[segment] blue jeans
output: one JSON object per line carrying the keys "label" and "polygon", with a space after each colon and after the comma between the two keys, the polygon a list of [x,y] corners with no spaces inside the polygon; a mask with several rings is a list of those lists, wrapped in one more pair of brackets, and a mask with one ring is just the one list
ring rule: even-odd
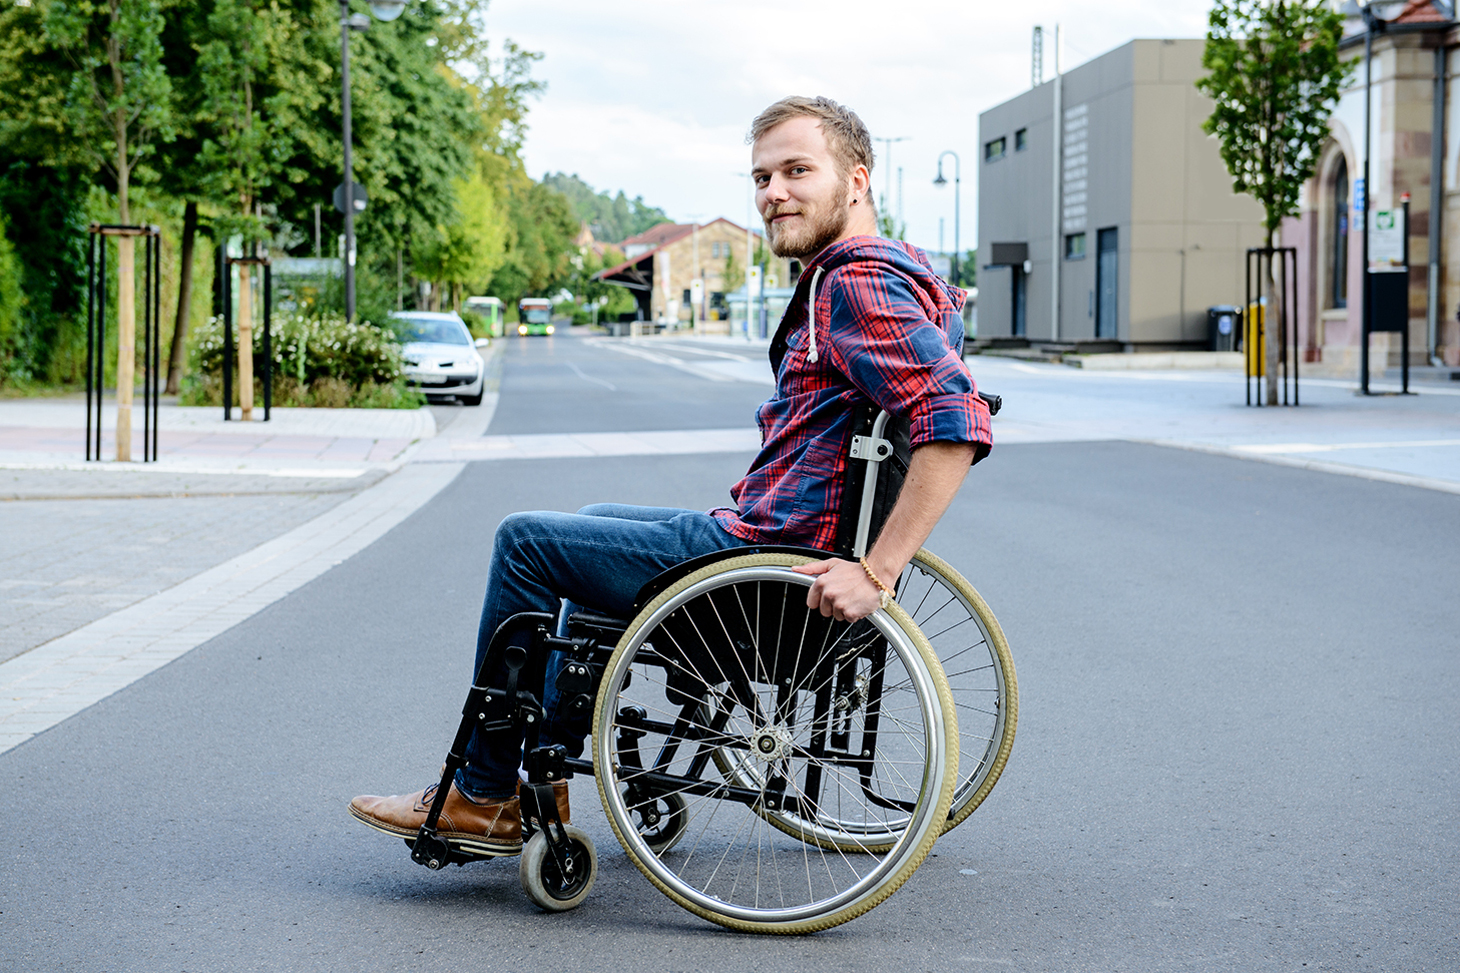
{"label": "blue jeans", "polygon": [[[473,677],[480,668],[494,631],[511,615],[522,612],[561,613],[560,635],[569,614],[582,608],[627,619],[639,589],[660,572],[694,557],[741,546],[745,542],[723,530],[709,514],[675,508],[654,508],[615,504],[595,504],[583,508],[576,514],[543,511],[512,514],[503,520],[497,530],[479,631]],[[457,787],[476,798],[501,798],[515,794],[522,757],[522,734],[474,734],[465,754],[468,765],[457,774]],[[559,712],[560,698],[554,682],[567,657],[563,652],[551,653],[542,698],[546,716],[542,742],[565,745],[572,756],[581,756],[585,736],[590,732],[591,714],[573,719]],[[502,685],[504,673],[488,673],[488,685]]]}

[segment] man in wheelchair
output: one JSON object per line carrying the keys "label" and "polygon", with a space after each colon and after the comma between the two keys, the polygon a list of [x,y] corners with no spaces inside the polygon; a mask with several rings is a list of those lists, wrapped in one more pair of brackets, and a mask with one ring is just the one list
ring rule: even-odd
{"label": "man in wheelchair", "polygon": [[[567,616],[584,608],[618,618],[631,617],[639,589],[665,570],[705,554],[758,545],[793,545],[842,554],[795,569],[815,577],[806,604],[828,618],[853,622],[876,611],[955,496],[969,468],[991,448],[990,414],[961,359],[963,292],[935,276],[922,250],[878,236],[870,179],[873,157],[869,133],[856,114],[829,99],[790,97],[771,105],[754,120],[749,136],[757,203],[772,251],[806,265],[769,351],[777,379],[775,392],[756,413],[764,444],[745,477],[729,490],[735,505],[706,512],[597,503],[576,513],[538,512],[511,514],[496,533],[473,670],[478,675],[493,636],[504,621],[521,612]],[[523,809],[518,797],[523,735],[474,733],[440,811],[437,833],[454,853],[475,858],[522,853]],[[847,517],[849,447],[860,420],[880,408],[900,419],[910,452],[904,482],[864,558],[850,559]],[[348,809],[371,828],[410,840],[422,830],[439,784],[404,796],[354,798]],[[568,712],[558,685],[566,654],[554,652],[540,694],[545,719],[540,738],[580,756],[592,713]],[[554,783],[558,817],[569,821],[566,784]]]}

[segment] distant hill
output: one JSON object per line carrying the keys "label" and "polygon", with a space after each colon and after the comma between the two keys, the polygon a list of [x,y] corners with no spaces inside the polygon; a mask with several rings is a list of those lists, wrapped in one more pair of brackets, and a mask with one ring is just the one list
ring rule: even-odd
{"label": "distant hill", "polygon": [[613,198],[606,192],[597,192],[575,174],[570,175],[559,172],[545,175],[542,182],[567,197],[579,219],[587,223],[598,242],[617,243],[670,220],[662,209],[648,206],[640,196],[630,200],[621,189]]}

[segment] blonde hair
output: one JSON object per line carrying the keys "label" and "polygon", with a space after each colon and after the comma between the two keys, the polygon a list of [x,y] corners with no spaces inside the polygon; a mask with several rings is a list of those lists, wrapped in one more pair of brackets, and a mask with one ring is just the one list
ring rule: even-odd
{"label": "blonde hair", "polygon": [[[789,96],[778,101],[763,110],[753,121],[746,142],[752,145],[771,129],[792,118],[805,117],[816,119],[819,123],[840,175],[844,177],[858,165],[865,166],[870,176],[874,163],[872,141],[867,128],[854,111],[826,97]],[[875,205],[870,188],[865,199],[869,206]]]}

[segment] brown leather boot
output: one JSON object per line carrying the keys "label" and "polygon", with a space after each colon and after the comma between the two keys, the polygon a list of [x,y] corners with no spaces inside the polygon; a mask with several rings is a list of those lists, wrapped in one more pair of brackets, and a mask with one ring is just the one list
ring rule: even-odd
{"label": "brown leather boot", "polygon": [[[560,821],[565,825],[570,823],[570,815],[568,785],[566,781],[558,781],[553,783],[553,791]],[[523,782],[519,780],[518,789],[518,795],[520,796]]]}
{"label": "brown leather boot", "polygon": [[[438,833],[452,848],[479,856],[519,855],[523,849],[520,807],[518,796],[503,799],[476,801],[465,796],[452,784],[438,822]],[[359,796],[350,801],[349,812],[364,824],[383,832],[405,838],[415,838],[425,820],[439,785],[434,784],[411,795],[383,797]]]}

